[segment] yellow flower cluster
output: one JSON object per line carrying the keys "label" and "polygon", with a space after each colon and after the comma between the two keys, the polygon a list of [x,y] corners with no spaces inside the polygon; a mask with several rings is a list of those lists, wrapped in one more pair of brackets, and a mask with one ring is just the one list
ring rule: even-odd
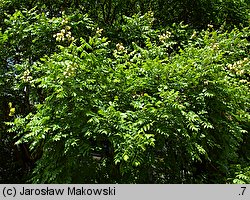
{"label": "yellow flower cluster", "polygon": [[75,65],[71,63],[68,63],[67,66],[66,70],[64,71],[63,75],[67,78],[71,77],[75,75],[76,69]]}
{"label": "yellow flower cluster", "polygon": [[103,29],[101,29],[97,28],[96,33],[99,37],[102,33]]}
{"label": "yellow flower cluster", "polygon": [[244,60],[240,60],[232,64],[229,64],[227,65],[228,69],[229,69],[237,75],[239,75],[242,79],[238,81],[241,83],[245,83],[249,85],[250,85],[250,81],[246,80],[244,75],[247,74],[249,74],[249,72],[243,68],[245,65],[249,64],[249,59],[247,58],[242,59]]}
{"label": "yellow flower cluster", "polygon": [[249,60],[248,58],[244,58],[243,60],[240,60],[232,64],[229,64],[227,65],[228,69],[232,70],[233,71],[238,75],[243,75],[245,72],[245,70],[241,68],[246,64],[247,64]]}
{"label": "yellow flower cluster", "polygon": [[167,31],[165,31],[167,32],[161,35],[158,35],[160,41],[163,42],[170,38],[171,36],[171,32]]}
{"label": "yellow flower cluster", "polygon": [[119,43],[115,45],[117,46],[116,47],[118,51],[124,51],[125,50],[125,46],[124,48],[123,43]]}
{"label": "yellow flower cluster", "polygon": [[30,72],[31,71],[27,70],[22,74],[24,75],[20,78],[25,82],[28,82],[32,80],[32,76],[30,76]]}
{"label": "yellow flower cluster", "polygon": [[56,41],[65,41],[65,40],[70,42],[75,40],[74,39],[74,38],[71,34],[71,30],[70,32],[71,27],[67,25],[68,26],[64,26],[66,27],[59,32],[60,33],[54,34],[54,36],[56,39]]}
{"label": "yellow flower cluster", "polygon": [[211,24],[206,25],[209,27],[207,28],[213,28],[213,25]]}

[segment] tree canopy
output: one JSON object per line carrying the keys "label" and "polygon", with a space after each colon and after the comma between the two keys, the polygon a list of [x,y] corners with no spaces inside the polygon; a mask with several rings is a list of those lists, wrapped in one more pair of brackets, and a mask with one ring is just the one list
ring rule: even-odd
{"label": "tree canopy", "polygon": [[2,0],[0,4],[0,162],[0,183],[241,183],[250,183],[250,29],[250,0],[199,0],[195,1],[129,0],[101,0],[48,1],[42,0],[30,1]]}

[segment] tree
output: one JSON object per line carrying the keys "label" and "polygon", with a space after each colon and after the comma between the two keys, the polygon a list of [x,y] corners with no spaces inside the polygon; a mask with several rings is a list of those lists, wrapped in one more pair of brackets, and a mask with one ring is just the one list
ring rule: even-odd
{"label": "tree", "polygon": [[[133,1],[125,5],[124,1],[103,1],[99,4],[89,1],[58,1],[54,3],[47,1],[24,2],[4,1],[1,6],[2,28],[0,35],[1,54],[1,134],[2,156],[7,152],[10,156],[1,169],[5,173],[7,168],[26,169],[19,182],[50,183],[224,183],[228,182],[241,183],[249,183],[249,83],[249,26],[232,29],[232,25],[240,26],[247,23],[244,14],[248,8],[245,1],[241,1],[242,11],[237,11],[238,20],[231,20],[225,9],[217,18],[212,14],[222,3],[218,1],[198,1],[187,6],[185,1],[176,1],[177,9],[169,19],[165,12],[170,12],[174,4],[168,1],[160,7],[161,1]],[[211,10],[210,15],[199,13],[200,8],[205,9],[207,5]],[[238,2],[228,1],[222,5],[234,7]],[[18,6],[14,14],[10,8],[14,6]],[[167,5],[171,5],[167,11],[161,8]],[[185,23],[171,23],[183,21],[182,15],[186,19]],[[12,152],[20,152],[17,159]],[[45,6],[34,7],[34,3]],[[136,14],[140,10],[144,15]],[[204,18],[204,25],[199,19]],[[6,177],[0,181],[7,181]],[[224,23],[224,27],[218,27]],[[5,15],[3,9],[7,10]]]}

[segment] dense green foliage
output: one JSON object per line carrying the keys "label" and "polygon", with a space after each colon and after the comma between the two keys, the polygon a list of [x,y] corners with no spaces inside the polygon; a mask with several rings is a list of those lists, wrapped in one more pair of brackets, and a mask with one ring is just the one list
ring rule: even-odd
{"label": "dense green foliage", "polygon": [[84,1],[7,1],[0,1],[1,28],[0,33],[0,124],[0,182],[65,183],[250,183],[250,50],[249,1],[220,0],[178,1],[146,1],[142,0],[128,1]]}

